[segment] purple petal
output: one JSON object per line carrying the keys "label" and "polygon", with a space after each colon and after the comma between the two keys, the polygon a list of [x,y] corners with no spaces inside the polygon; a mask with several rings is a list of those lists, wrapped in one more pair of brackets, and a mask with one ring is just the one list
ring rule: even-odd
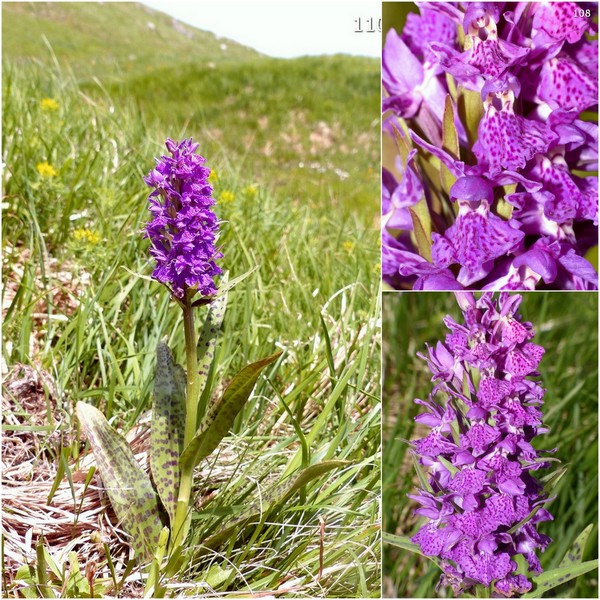
{"label": "purple petal", "polygon": [[563,54],[543,64],[538,90],[538,95],[541,100],[547,103],[554,109],[561,108],[567,110],[575,110],[579,112],[598,104],[598,82],[597,75],[593,76],[572,59]]}
{"label": "purple petal", "polygon": [[[549,2],[547,3],[541,3],[535,7],[535,11],[532,26],[533,30],[541,32],[549,39],[559,41],[566,40],[573,44],[581,39],[590,26],[585,17],[579,15],[577,4],[572,2]],[[537,39],[534,35],[534,39],[538,44],[543,40]]]}

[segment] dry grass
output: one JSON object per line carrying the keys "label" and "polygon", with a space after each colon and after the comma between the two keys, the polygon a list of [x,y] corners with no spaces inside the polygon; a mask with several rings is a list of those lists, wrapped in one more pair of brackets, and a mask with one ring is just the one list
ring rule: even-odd
{"label": "dry grass", "polygon": [[[94,460],[90,452],[83,454],[75,464],[68,465],[68,477],[59,469],[60,447],[77,445],[81,451],[86,447],[79,439],[76,431],[59,418],[56,408],[56,391],[51,376],[47,372],[24,365],[16,365],[5,378],[2,409],[4,432],[2,442],[2,533],[4,537],[4,582],[6,589],[18,590],[17,571],[24,564],[36,564],[36,547],[41,537],[57,565],[68,563],[70,553],[76,551],[81,565],[93,565],[98,578],[110,579],[106,553],[107,549],[118,576],[124,574],[128,561],[133,555],[125,533],[120,529],[98,473],[93,472]],[[197,474],[196,482],[210,482],[197,496],[196,509],[215,499],[217,491],[240,467],[239,458],[246,449],[241,439],[232,439],[221,449],[218,466],[207,464]],[[147,472],[151,414],[147,413],[126,436],[138,461]],[[140,584],[139,572],[134,572],[126,578],[119,595],[129,597]]]}

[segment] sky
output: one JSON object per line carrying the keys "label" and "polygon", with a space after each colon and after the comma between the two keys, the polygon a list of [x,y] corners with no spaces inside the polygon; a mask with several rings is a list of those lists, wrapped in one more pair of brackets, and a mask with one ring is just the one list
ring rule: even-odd
{"label": "sky", "polygon": [[373,0],[352,1],[344,0],[201,0],[192,1],[172,0],[143,0],[143,4],[170,15],[183,22],[200,29],[213,32],[218,36],[228,38],[273,57],[289,58],[305,55],[316,55],[340,53],[379,57],[381,46],[380,22],[381,12],[381,3]]}

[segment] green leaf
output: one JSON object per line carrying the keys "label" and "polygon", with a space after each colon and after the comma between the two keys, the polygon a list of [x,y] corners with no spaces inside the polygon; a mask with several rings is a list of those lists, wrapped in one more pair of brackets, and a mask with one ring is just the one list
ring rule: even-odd
{"label": "green leaf", "polygon": [[401,536],[384,532],[383,535],[383,542],[390,545],[421,555],[423,555],[421,550],[419,546],[411,542],[409,537],[405,536]]}
{"label": "green leaf", "polygon": [[[445,106],[443,118],[443,135],[442,148],[448,152],[452,157],[458,160],[460,159],[460,150],[458,136],[454,120],[454,108],[451,96],[447,95],[445,101]],[[445,192],[449,193],[452,186],[457,179],[449,170],[442,161],[440,164],[440,175],[442,187]]]}
{"label": "green leaf", "polygon": [[41,594],[38,590],[35,570],[33,566],[25,564],[18,568],[15,577],[15,583],[20,585],[17,589],[19,595],[25,598],[40,598]]}
{"label": "green leaf", "polygon": [[396,143],[400,156],[401,156],[403,168],[405,168],[407,163],[408,153],[410,152],[411,146],[409,143],[410,138],[405,124],[403,120],[399,118],[399,123],[403,125],[404,134],[401,133],[396,124],[392,123],[392,130],[394,134],[394,139]]}
{"label": "green leaf", "polygon": [[215,298],[218,298],[229,291],[246,278],[260,268],[260,265],[257,265],[252,268],[246,272],[239,276],[231,280],[228,280],[228,271],[223,275]]}
{"label": "green leaf", "polygon": [[81,568],[78,561],[77,553],[73,551],[69,553],[69,575],[65,587],[65,597],[70,598],[83,598],[90,597],[90,590],[89,583],[81,572]]}
{"label": "green leaf", "polygon": [[412,452],[411,455],[412,461],[420,483],[422,489],[431,493],[433,491],[424,470],[415,455]]}
{"label": "green leaf", "polygon": [[471,148],[478,138],[478,130],[479,124],[483,115],[483,104],[480,93],[465,89],[461,86],[459,89],[458,104],[458,111],[461,121],[465,126],[469,145]]}
{"label": "green leaf", "polygon": [[184,471],[192,468],[213,451],[230,430],[236,417],[249,397],[261,371],[280,356],[281,351],[249,365],[242,369],[232,380],[221,398],[211,406],[203,420],[198,432],[183,452],[180,459],[180,469]]}
{"label": "green leaf", "polygon": [[139,466],[127,441],[110,426],[102,413],[91,405],[79,401],[76,406],[77,414],[85,434],[89,441],[107,493],[117,516],[131,539],[134,550],[140,556],[148,558],[152,556],[159,541],[160,533],[163,526],[160,519],[157,496],[147,475]]}
{"label": "green leaf", "polygon": [[586,527],[576,539],[573,544],[567,552],[559,565],[559,568],[575,564],[581,563],[584,550],[588,539],[595,524],[591,524]]}
{"label": "green leaf", "polygon": [[234,569],[230,568],[226,569],[222,568],[219,564],[213,564],[207,573],[203,577],[204,582],[213,590],[214,590],[227,581],[234,571]]}
{"label": "green leaf", "polygon": [[168,527],[164,527],[161,532],[157,548],[156,548],[149,572],[144,591],[144,598],[161,598],[165,596],[166,589],[160,585],[161,566],[165,555],[166,554],[170,531]]}
{"label": "green leaf", "polygon": [[502,190],[502,195],[497,199],[495,207],[495,213],[499,216],[505,220],[509,220],[512,216],[513,211],[514,207],[508,202],[505,199],[506,196],[515,192],[517,187],[517,184],[507,184],[501,188]]}
{"label": "green leaf", "polygon": [[431,219],[425,197],[415,205],[409,208],[409,210],[413,224],[413,228],[416,240],[417,249],[420,256],[431,262]]}
{"label": "green leaf", "polygon": [[462,387],[462,391],[463,395],[467,398],[470,398],[471,390],[470,388],[468,375],[466,371],[463,371]]}
{"label": "green leaf", "polygon": [[555,470],[548,474],[542,477],[540,481],[544,484],[544,490],[547,495],[551,495],[558,486],[560,482],[568,470],[568,466],[567,465]]}
{"label": "green leaf", "polygon": [[453,477],[459,470],[459,469],[453,465],[450,461],[444,458],[441,455],[436,457],[446,468],[451,474]]}
{"label": "green leaf", "polygon": [[538,598],[548,591],[588,572],[598,569],[598,559],[594,560],[562,567],[546,571],[538,576],[532,578],[534,585],[534,589],[530,592],[521,597],[526,598]]}
{"label": "green leaf", "polygon": [[396,535],[385,532],[383,534],[383,542],[385,543],[422,556],[430,560],[440,567],[440,560],[436,557],[425,555],[417,544],[412,543],[408,537]]}
{"label": "green leaf", "polygon": [[46,566],[44,542],[44,536],[41,535],[36,545],[36,557],[37,563],[36,563],[38,586],[41,596],[45,598],[53,598],[55,597],[48,585],[48,578],[46,570]]}
{"label": "green leaf", "polygon": [[329,460],[309,466],[298,474],[287,479],[262,496],[259,501],[253,502],[240,514],[227,523],[227,527],[207,539],[202,545],[206,548],[214,548],[229,538],[236,528],[263,514],[268,513],[273,507],[282,502],[292,494],[314,479],[334,469],[348,465],[350,461],[336,460]]}
{"label": "green leaf", "polygon": [[174,362],[170,349],[165,343],[159,342],[157,349],[157,358],[153,400],[150,453],[150,465],[155,485],[163,505],[168,513],[171,525],[175,517],[180,475],[179,470],[179,459],[182,449],[185,426],[185,401],[186,377],[183,368]]}

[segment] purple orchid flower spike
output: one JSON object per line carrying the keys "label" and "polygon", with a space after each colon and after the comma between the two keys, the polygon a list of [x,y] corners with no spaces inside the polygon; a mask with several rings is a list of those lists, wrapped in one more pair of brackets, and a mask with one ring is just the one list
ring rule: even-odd
{"label": "purple orchid flower spike", "polygon": [[482,3],[475,2],[469,3],[463,21],[463,28],[465,32],[465,50],[462,54],[442,43],[432,44],[432,49],[444,70],[455,77],[462,84],[475,91],[479,91],[486,80],[498,78],[508,69],[523,62],[531,48],[521,47],[498,37],[497,24],[500,14],[499,4],[493,3]]}
{"label": "purple orchid flower spike", "polygon": [[[410,153],[410,167],[392,185],[384,173],[382,240],[386,282],[396,289],[433,290],[516,290],[549,289],[582,290],[597,289],[598,201],[598,40],[590,38],[596,34],[597,4],[562,2],[418,2],[419,15],[410,13],[403,32],[389,31],[383,53],[384,123],[394,119],[404,134],[403,156]],[[416,180],[424,202],[419,207],[418,224],[406,218]],[[385,155],[393,145],[384,144],[384,162],[390,164]],[[389,228],[389,222],[405,225]]]}
{"label": "purple orchid flower spike", "polygon": [[202,296],[211,296],[217,292],[214,277],[222,273],[215,261],[223,255],[215,247],[219,224],[213,209],[212,188],[208,182],[209,169],[203,166],[205,159],[194,152],[199,146],[190,138],[178,143],[168,139],[165,145],[171,156],[164,156],[157,160],[157,165],[144,180],[153,189],[148,199],[152,219],[146,226],[145,236],[152,242],[150,253],[157,262],[152,277],[170,288],[175,298],[184,299],[186,294],[199,292]]}
{"label": "purple orchid flower spike", "polygon": [[[412,441],[414,455],[428,474],[429,489],[421,489],[409,496],[420,505],[414,513],[426,520],[412,539],[425,555],[439,558],[443,573],[439,585],[451,585],[457,594],[478,585],[491,588],[501,595],[512,596],[530,591],[531,583],[518,567],[517,556],[522,555],[532,575],[542,572],[537,552],[543,552],[552,540],[538,531],[538,524],[553,518],[544,505],[549,499],[533,473],[548,466],[531,444],[532,439],[544,432],[540,407],[544,391],[539,384],[537,369],[545,350],[531,341],[534,335],[532,324],[523,321],[518,311],[522,298],[518,295],[484,293],[477,299],[469,292],[456,292],[463,315],[463,324],[446,317],[451,332],[425,356],[437,384],[428,401],[414,400],[428,410],[414,419],[431,430],[425,437]],[[474,376],[465,388],[467,373]],[[461,371],[465,378],[456,376]]]}

